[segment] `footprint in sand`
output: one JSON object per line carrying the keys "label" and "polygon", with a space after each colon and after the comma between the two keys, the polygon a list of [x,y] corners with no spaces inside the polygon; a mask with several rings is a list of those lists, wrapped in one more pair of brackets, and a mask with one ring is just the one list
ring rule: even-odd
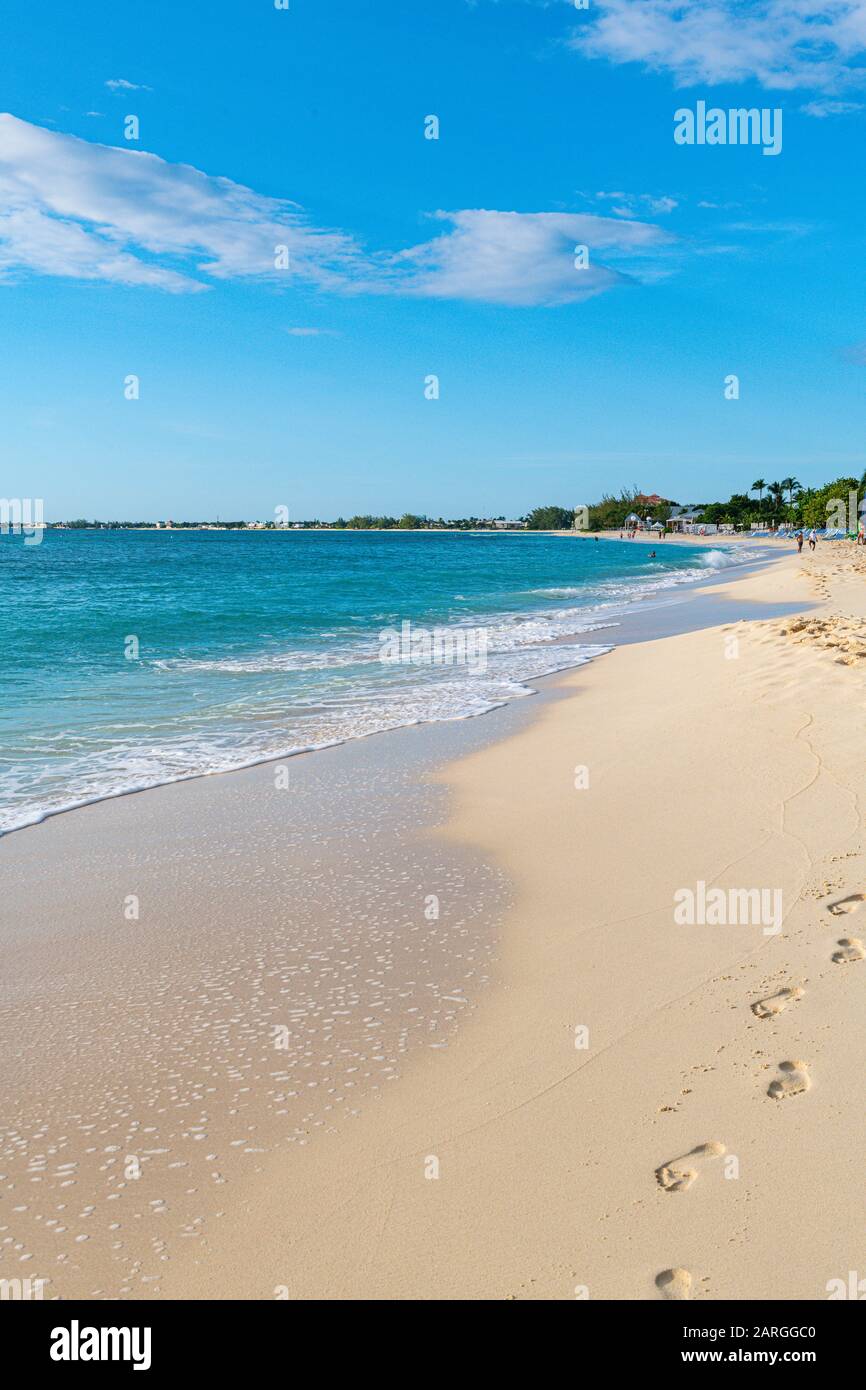
{"label": "footprint in sand", "polygon": [[766,1018],[775,1016],[781,1013],[790,1003],[803,997],[805,990],[801,987],[788,987],[779,991],[774,995],[752,1004],[752,1011],[758,1018]]}
{"label": "footprint in sand", "polygon": [[770,1084],[767,1094],[774,1099],[781,1099],[790,1098],[808,1091],[811,1085],[811,1081],[806,1063],[800,1061],[784,1061],[779,1064],[779,1069],[785,1075],[775,1080]]}
{"label": "footprint in sand", "polygon": [[692,1276],[685,1268],[676,1267],[661,1272],[656,1277],[655,1282],[656,1286],[661,1292],[664,1298],[671,1300],[689,1300],[691,1295],[692,1281]]}
{"label": "footprint in sand", "polygon": [[841,948],[833,953],[832,960],[836,963],[850,963],[865,959],[866,951],[860,938],[840,938],[837,944]]}
{"label": "footprint in sand", "polygon": [[866,899],[866,893],[856,893],[844,898],[829,906],[829,911],[835,915],[845,915],[860,909]]}
{"label": "footprint in sand", "polygon": [[676,1192],[687,1190],[698,1177],[698,1171],[689,1165],[689,1160],[695,1160],[722,1156],[726,1151],[724,1144],[713,1141],[698,1146],[681,1157],[672,1160],[656,1169],[656,1177],[659,1184],[665,1191]]}

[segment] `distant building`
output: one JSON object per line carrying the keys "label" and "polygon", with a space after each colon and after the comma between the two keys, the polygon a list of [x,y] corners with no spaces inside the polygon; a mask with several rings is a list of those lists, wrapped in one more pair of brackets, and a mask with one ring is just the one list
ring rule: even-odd
{"label": "distant building", "polygon": [[669,525],[675,532],[689,532],[700,526],[700,520],[704,513],[702,509],[690,508],[677,509],[675,514],[669,519]]}

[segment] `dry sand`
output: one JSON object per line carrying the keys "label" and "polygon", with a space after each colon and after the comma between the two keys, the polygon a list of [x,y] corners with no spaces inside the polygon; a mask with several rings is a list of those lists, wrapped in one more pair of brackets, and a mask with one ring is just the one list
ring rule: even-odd
{"label": "dry sand", "polygon": [[[206,1233],[173,1252],[160,1271],[159,1296],[268,1298],[815,1299],[862,1261],[859,1227],[866,970],[860,938],[866,936],[866,777],[862,749],[866,556],[839,543],[799,560],[794,555],[727,588],[744,598],[815,605],[805,618],[742,623],[624,647],[563,679],[569,698],[549,700],[516,736],[460,760],[441,773],[454,798],[447,840],[474,847],[506,870],[516,889],[493,982],[448,1049],[426,1052],[356,1116],[302,1148],[265,1152],[248,1177],[200,1196],[209,1216]],[[783,908],[780,932],[758,924],[680,925],[674,919],[674,894],[702,883],[726,890],[762,889]],[[4,1223],[16,1196],[3,1191]]]}

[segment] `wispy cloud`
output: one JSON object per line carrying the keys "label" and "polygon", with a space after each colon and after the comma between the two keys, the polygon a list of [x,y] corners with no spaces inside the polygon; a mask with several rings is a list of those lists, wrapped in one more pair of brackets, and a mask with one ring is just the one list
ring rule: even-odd
{"label": "wispy cloud", "polygon": [[834,116],[855,114],[864,109],[862,104],[857,102],[838,100],[815,100],[804,105],[800,108],[803,113],[816,118],[822,119]]}
{"label": "wispy cloud", "polygon": [[290,336],[306,338],[311,337],[331,337],[338,336],[335,330],[324,329],[316,327],[302,327],[290,327],[285,330]]}
{"label": "wispy cloud", "polygon": [[795,238],[813,234],[816,229],[815,224],[805,221],[799,221],[792,219],[760,221],[756,220],[732,222],[724,225],[721,230],[738,234],[751,235],[751,234],[774,235]]}
{"label": "wispy cloud", "polygon": [[866,49],[866,0],[699,0],[593,0],[588,24],[575,31],[570,44],[583,54],[617,63],[639,62],[654,70],[669,72],[678,85],[713,84],[756,79],[767,88],[835,90],[844,84],[861,84],[866,78],[860,62]]}
{"label": "wispy cloud", "polygon": [[677,199],[667,195],[637,194],[628,194],[624,192],[598,192],[594,196],[597,201],[612,202],[616,205],[611,209],[619,216],[635,217],[641,212],[655,216],[668,214],[677,208],[679,204]]}
{"label": "wispy cloud", "polygon": [[[177,293],[199,292],[216,281],[256,277],[277,284],[299,284],[325,291],[461,299],[512,305],[551,305],[580,301],[630,279],[658,277],[671,238],[653,223],[580,214],[475,209],[437,212],[431,216],[448,230],[402,252],[366,252],[350,233],[318,227],[296,203],[259,194],[226,178],[210,176],[188,165],[171,164],[153,154],[102,145],[47,130],[7,115],[0,115],[0,278],[23,272],[158,288]],[[574,246],[589,246],[590,265],[576,269]],[[290,274],[276,266],[279,247],[288,247]]]}
{"label": "wispy cloud", "polygon": [[113,91],[152,91],[151,87],[141,84],[134,83],[122,78],[110,79],[105,82],[105,86]]}
{"label": "wispy cloud", "polygon": [[292,272],[298,279],[325,287],[346,277],[361,256],[350,238],[312,226],[292,203],[262,196],[228,179],[213,178],[188,165],[171,164],[152,154],[106,146],[45,130],[7,114],[0,116],[0,272],[17,268],[53,275],[157,287],[174,292],[196,292],[212,280],[256,275],[276,277],[275,247],[288,245]]}

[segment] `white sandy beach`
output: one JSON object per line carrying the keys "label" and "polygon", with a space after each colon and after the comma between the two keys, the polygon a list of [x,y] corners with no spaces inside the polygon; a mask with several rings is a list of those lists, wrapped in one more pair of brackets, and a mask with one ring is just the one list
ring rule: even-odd
{"label": "white sandy beach", "polygon": [[[202,1231],[187,1240],[168,1239],[172,1215],[163,1192],[153,1192],[154,1285],[136,1284],[135,1296],[423,1299],[817,1299],[859,1263],[861,1063],[866,1042],[862,937],[866,936],[866,786],[861,729],[866,680],[866,566],[861,552],[842,544],[822,546],[814,558],[786,554],[767,569],[718,589],[735,598],[812,605],[806,618],[740,623],[627,646],[559,680],[568,697],[548,700],[520,732],[441,771],[452,805],[444,841],[470,847],[506,873],[515,893],[489,984],[447,1048],[422,1051],[356,1115],[292,1148],[264,1149],[249,1175],[224,1186],[201,1184]],[[87,1207],[103,1196],[75,1186],[74,1197],[38,1182],[32,1187],[3,1188],[1,1274],[33,1252],[27,1272],[43,1274],[51,1241],[22,1243],[16,1225],[24,1199],[37,1232],[58,1221],[59,1202]],[[674,920],[674,895],[698,886],[781,893],[782,924],[681,925]],[[112,1272],[130,1198],[119,1193],[116,1218],[88,1228],[90,1288],[75,1279],[75,1249],[50,1274],[55,1295],[117,1295]],[[236,1139],[232,1113],[210,1114],[203,1149],[218,1151]],[[108,1029],[89,1044],[106,1070],[125,1041]],[[86,950],[90,889],[80,884],[70,902]],[[46,1129],[63,1065],[44,1055]],[[185,918],[177,950],[190,956],[206,923]],[[92,1134],[67,1137],[63,1161],[77,1163]],[[50,834],[50,824],[4,842],[8,866],[29,836]],[[75,971],[76,951],[65,941],[57,969]],[[197,1066],[187,1037],[178,1069]],[[208,905],[209,919],[240,905],[217,901]],[[127,1114],[141,1117],[141,1097],[130,1095]],[[85,836],[93,811],[73,812]],[[185,1001],[172,1001],[181,1038]],[[27,947],[15,957],[26,976]],[[122,1125],[112,1142],[129,1146]]]}

